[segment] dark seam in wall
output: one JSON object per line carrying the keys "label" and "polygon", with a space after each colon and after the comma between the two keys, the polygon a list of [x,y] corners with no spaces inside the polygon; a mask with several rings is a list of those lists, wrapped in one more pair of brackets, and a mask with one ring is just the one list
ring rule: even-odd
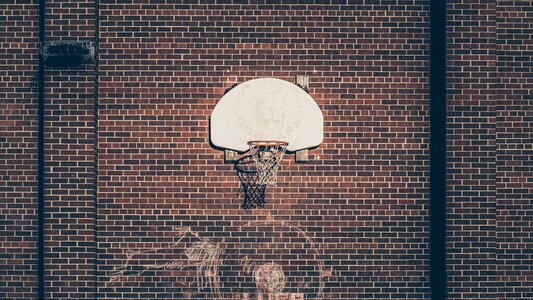
{"label": "dark seam in wall", "polygon": [[93,209],[94,219],[93,227],[94,251],[94,264],[93,268],[94,284],[94,300],[98,299],[98,226],[98,111],[99,73],[99,58],[98,60],[99,48],[99,0],[95,0],[95,31],[94,50],[95,48],[94,57],[94,129],[94,182],[93,180],[94,188],[94,205]]}
{"label": "dark seam in wall", "polygon": [[446,0],[431,0],[430,5],[430,211],[430,278],[431,300],[443,300],[447,298],[446,254]]}
{"label": "dark seam in wall", "polygon": [[[44,91],[45,86],[44,69],[44,59],[41,51],[41,47],[39,47],[39,57],[38,76],[39,80],[38,95],[38,143],[37,147],[38,169],[38,209],[38,239],[37,243],[38,253],[37,273],[38,281],[38,300],[45,300],[45,272],[44,257],[45,253],[44,248],[44,229],[45,223],[44,200],[44,178],[45,174],[44,169],[44,111],[45,94]],[[45,0],[39,0],[39,46],[44,45],[45,39]]]}

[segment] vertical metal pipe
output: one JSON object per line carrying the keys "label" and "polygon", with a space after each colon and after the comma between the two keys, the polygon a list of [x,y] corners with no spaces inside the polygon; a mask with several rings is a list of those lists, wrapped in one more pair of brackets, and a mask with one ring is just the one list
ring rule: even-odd
{"label": "vertical metal pipe", "polygon": [[431,0],[430,5],[430,284],[432,300],[446,300],[447,288],[446,261],[446,0]]}
{"label": "vertical metal pipe", "polygon": [[45,265],[44,261],[45,250],[44,232],[45,222],[45,210],[44,200],[45,195],[44,184],[45,179],[44,164],[44,135],[45,111],[44,107],[45,101],[45,92],[44,94],[45,84],[44,60],[41,49],[45,41],[45,0],[39,0],[39,43],[41,47],[39,47],[39,57],[38,76],[39,80],[38,97],[38,143],[37,147],[38,167],[38,206],[37,210],[38,218],[38,267],[38,299],[43,300],[45,299]]}

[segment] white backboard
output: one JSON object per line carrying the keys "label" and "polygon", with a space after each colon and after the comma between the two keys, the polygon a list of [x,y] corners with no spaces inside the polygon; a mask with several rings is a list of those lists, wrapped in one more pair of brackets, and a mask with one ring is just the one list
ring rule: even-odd
{"label": "white backboard", "polygon": [[272,78],[261,78],[248,81],[238,85],[223,96],[215,107],[211,115],[210,134],[211,142],[218,147],[243,152],[249,149],[247,142],[254,140],[272,140],[289,142],[287,151],[296,151],[315,147],[321,144],[323,139],[323,117],[320,109],[311,96],[297,85],[283,80]]}

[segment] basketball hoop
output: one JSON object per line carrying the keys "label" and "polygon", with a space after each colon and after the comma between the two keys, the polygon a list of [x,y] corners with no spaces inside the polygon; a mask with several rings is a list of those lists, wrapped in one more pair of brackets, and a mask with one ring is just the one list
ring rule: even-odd
{"label": "basketball hoop", "polygon": [[278,141],[257,140],[259,141],[252,141],[248,142],[248,147],[249,145],[251,155],[254,159],[257,167],[258,184],[268,186],[276,186],[277,182],[277,174],[279,166],[288,145],[288,142]]}
{"label": "basketball hoop", "polygon": [[256,164],[254,159],[250,155],[240,158],[235,164],[235,168],[237,171],[241,185],[241,189],[244,195],[244,200],[241,206],[243,209],[247,209],[259,207],[264,207],[264,201],[266,189],[266,185],[258,183],[258,174]]}
{"label": "basketball hoop", "polygon": [[[257,78],[234,85],[226,90],[213,109],[210,119],[209,142],[213,147],[224,151],[224,161],[235,163],[244,196],[243,208],[263,207],[267,187],[277,185],[277,177],[280,164],[286,152],[290,154],[295,153],[295,163],[308,161],[308,150],[317,147],[323,142],[324,128],[324,118],[319,106],[308,92],[309,77],[298,75],[296,80],[298,85],[287,81],[275,78]],[[246,158],[240,158],[239,153],[248,152]]]}

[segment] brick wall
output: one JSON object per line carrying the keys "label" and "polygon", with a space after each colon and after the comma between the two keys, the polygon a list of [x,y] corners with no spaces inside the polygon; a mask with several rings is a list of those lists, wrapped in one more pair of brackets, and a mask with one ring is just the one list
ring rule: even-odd
{"label": "brick wall", "polygon": [[448,84],[447,121],[448,134],[447,161],[448,174],[447,189],[447,264],[449,295],[450,299],[489,299],[495,296],[495,235],[496,183],[495,179],[496,157],[496,76],[494,68],[496,60],[495,1],[459,1],[448,1],[447,30],[447,80]]}
{"label": "brick wall", "polygon": [[[94,67],[88,65],[86,69],[74,70],[47,70],[45,76],[45,173],[45,199],[46,221],[45,234],[46,298],[51,299],[77,299],[94,298],[96,245],[95,240],[95,202],[96,198],[95,173],[95,121],[94,104],[95,86]],[[37,296],[36,218],[37,198],[37,100],[38,80],[37,76],[38,60],[38,5],[28,1],[4,1],[2,5],[1,56],[1,131],[0,170],[2,177],[0,182],[1,240],[0,299],[31,299]],[[46,41],[83,39],[93,41],[95,37],[95,1],[46,1]]]}
{"label": "brick wall", "polygon": [[[93,1],[47,1],[47,40],[92,40],[98,35],[99,63],[79,70],[46,71],[46,292],[49,299],[197,299],[201,298],[256,299],[259,293],[252,272],[264,263],[273,272],[284,271],[285,287],[279,298],[376,299],[429,299],[428,222],[429,0],[360,1],[358,5],[282,4],[235,2],[226,4],[171,4],[159,1],[99,1],[99,10]],[[454,299],[527,299],[531,297],[531,176],[532,138],[531,127],[531,4],[527,1],[453,1],[448,2],[448,260],[449,298]],[[29,1],[15,0],[1,3],[0,68],[0,174],[0,299],[33,299],[36,295],[36,91],[30,88],[37,66],[37,6]],[[310,162],[297,165],[291,156],[283,161],[277,187],[268,189],[265,208],[245,211],[240,208],[239,182],[232,164],[224,163],[223,153],[209,147],[209,115],[226,88],[235,83],[261,77],[274,77],[293,82],[296,75],[310,75],[310,93],[324,112],[324,144],[310,152]]]}
{"label": "brick wall", "polygon": [[[95,172],[95,114],[94,110],[95,90],[94,66],[90,64],[78,70],[45,70],[45,200],[46,219],[45,234],[45,263],[46,269],[45,278],[47,299],[94,299],[96,246],[95,235],[95,203],[96,199]],[[95,41],[95,0],[63,1],[46,1],[46,41],[71,41],[82,40]]]}
{"label": "brick wall", "polygon": [[533,3],[529,1],[497,1],[496,25],[497,43],[497,54],[496,69],[499,80],[497,104],[496,159],[496,230],[497,279],[501,286],[498,296],[501,299],[528,299],[533,297],[533,271],[531,267],[533,260],[533,201],[533,95],[533,79],[531,75],[533,71]]}
{"label": "brick wall", "polygon": [[530,235],[533,220],[531,211],[532,187],[531,147],[532,135],[531,125],[532,119],[531,75],[532,40],[531,9],[532,3],[528,1],[494,1],[448,1],[448,149],[448,283],[450,299],[530,299],[533,295],[531,281],[532,241]]}
{"label": "brick wall", "polygon": [[31,88],[37,70],[38,54],[37,6],[29,1],[3,1],[0,5],[0,153],[0,299],[33,299],[36,294],[37,280],[37,217],[36,213],[37,205],[37,104],[36,91]]}
{"label": "brick wall", "polygon": [[[376,1],[354,6],[252,4],[196,5],[150,4],[140,1],[118,5],[113,1],[101,1],[100,6],[99,159],[98,211],[99,263],[99,295],[103,298],[213,298],[213,286],[218,297],[240,299],[246,294],[255,299],[258,292],[252,280],[254,265],[272,261],[282,267],[286,277],[285,292],[311,299],[320,296],[330,299],[368,298],[381,299],[399,298],[428,299],[428,37],[428,1]],[[325,121],[324,144],[310,152],[310,163],[296,165],[292,156],[283,161],[278,187],[268,189],[265,209],[242,211],[238,179],[232,164],[224,163],[223,153],[210,147],[208,125],[210,113],[226,88],[235,83],[261,77],[275,77],[293,82],[296,75],[310,75],[310,93],[321,107]],[[210,240],[203,247],[222,248],[218,277],[206,276],[213,268],[200,266],[189,258],[201,242],[196,235]],[[149,265],[163,265],[172,259],[189,264],[172,269],[144,270]],[[135,253],[127,260],[127,249],[149,253]]]}

